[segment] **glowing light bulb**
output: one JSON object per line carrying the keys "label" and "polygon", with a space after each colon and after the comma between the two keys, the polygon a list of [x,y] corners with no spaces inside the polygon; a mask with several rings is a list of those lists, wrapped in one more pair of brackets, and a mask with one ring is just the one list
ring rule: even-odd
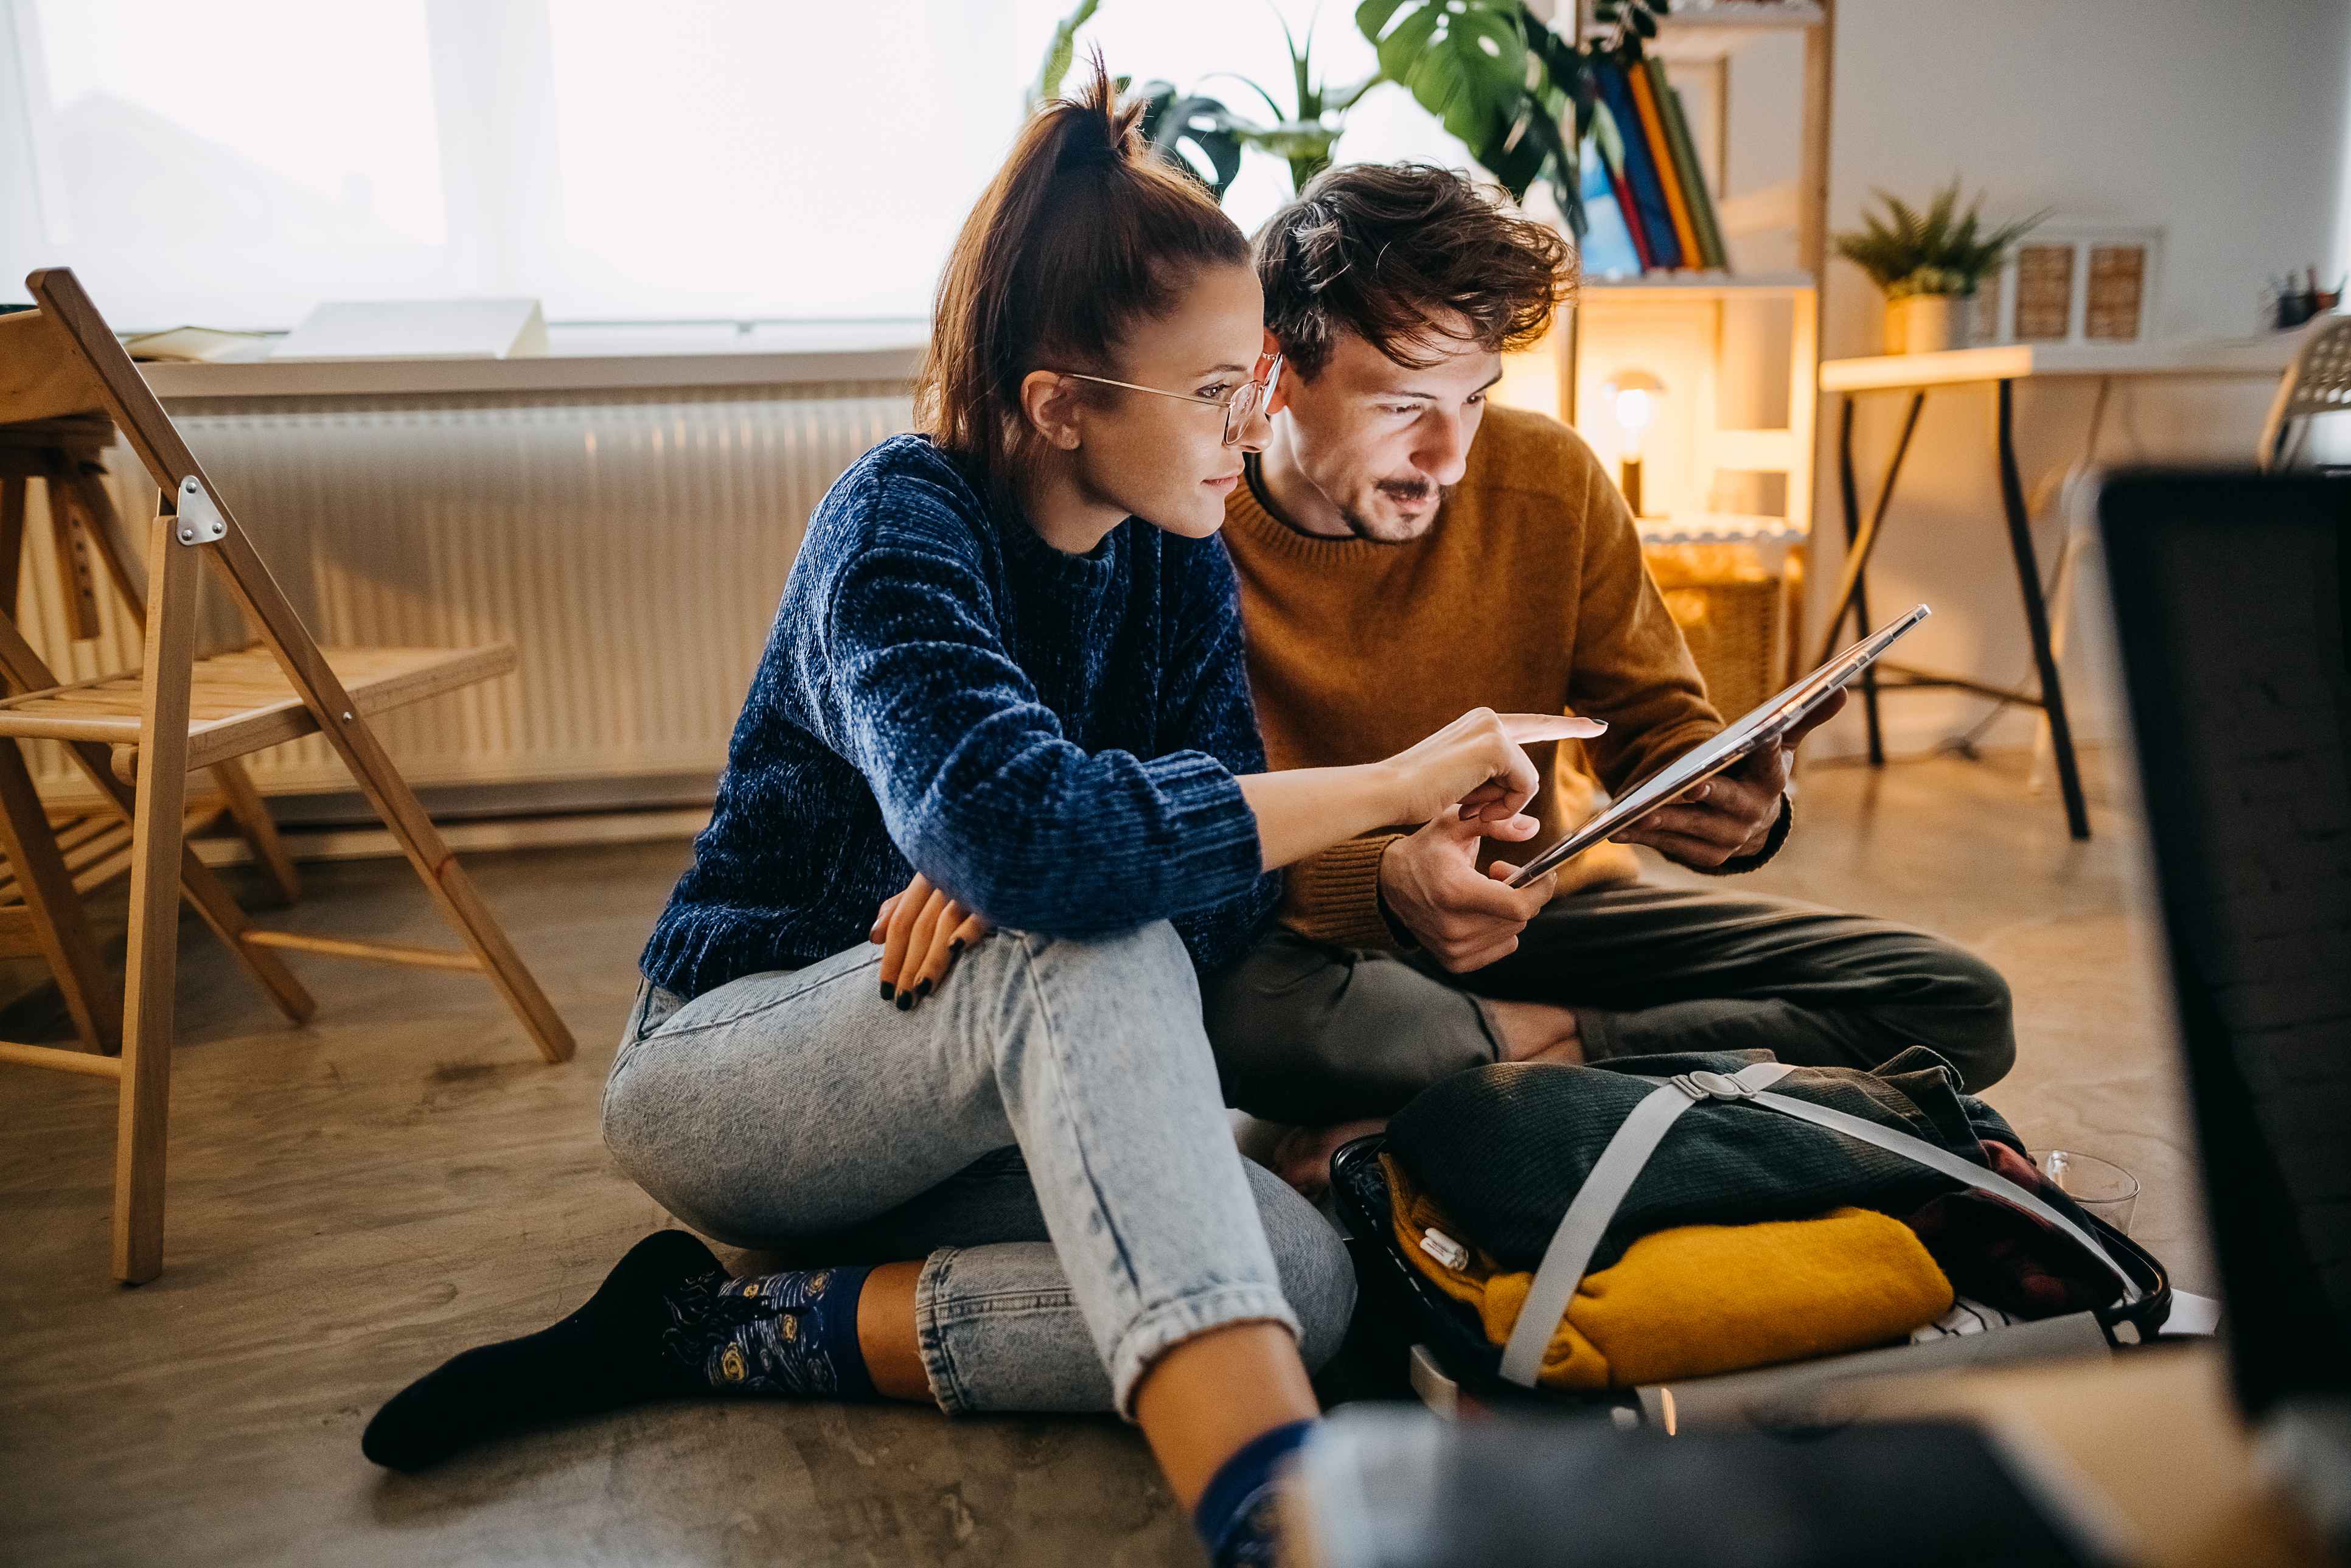
{"label": "glowing light bulb", "polygon": [[1665,389],[1656,377],[1643,371],[1625,369],[1604,382],[1601,390],[1622,436],[1619,453],[1620,487],[1635,517],[1646,517],[1642,483],[1644,438],[1658,410],[1658,400]]}
{"label": "glowing light bulb", "polygon": [[1636,455],[1640,451],[1643,435],[1652,421],[1655,410],[1651,392],[1640,387],[1625,387],[1616,392],[1614,401],[1615,417],[1626,438],[1626,453]]}

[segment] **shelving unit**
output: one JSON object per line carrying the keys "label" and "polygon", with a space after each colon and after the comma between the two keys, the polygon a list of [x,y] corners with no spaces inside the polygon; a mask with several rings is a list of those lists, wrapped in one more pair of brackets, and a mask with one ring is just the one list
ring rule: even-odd
{"label": "shelving unit", "polygon": [[[1729,158],[1733,57],[1765,33],[1802,38],[1792,211],[1774,233],[1792,229],[1795,268],[1746,273],[1681,271],[1590,279],[1550,340],[1507,371],[1501,398],[1545,407],[1574,425],[1614,473],[1628,442],[1601,389],[1618,370],[1642,369],[1664,382],[1656,421],[1641,439],[1646,501],[1641,532],[1704,667],[1708,655],[1689,613],[1704,614],[1708,573],[1725,586],[1714,610],[1757,614],[1759,580],[1778,585],[1768,675],[1792,664],[1802,637],[1798,608],[1813,514],[1819,362],[1819,300],[1827,248],[1826,200],[1834,0],[1677,0],[1648,49],[1666,63],[1687,98],[1699,89],[1713,106],[1698,152],[1710,192],[1723,204]],[[1754,683],[1708,671],[1721,698]],[[1577,32],[1590,27],[1590,0],[1562,0],[1575,5]],[[1759,643],[1748,628],[1727,641],[1747,651]]]}

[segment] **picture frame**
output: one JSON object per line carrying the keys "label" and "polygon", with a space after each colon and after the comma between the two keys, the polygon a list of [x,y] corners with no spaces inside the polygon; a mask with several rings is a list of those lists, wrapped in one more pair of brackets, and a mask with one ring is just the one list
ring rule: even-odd
{"label": "picture frame", "polygon": [[2061,223],[2038,226],[2018,240],[2001,269],[1980,287],[1970,315],[1971,341],[1982,343],[2116,344],[2145,340],[2154,329],[2165,231],[2151,226]]}

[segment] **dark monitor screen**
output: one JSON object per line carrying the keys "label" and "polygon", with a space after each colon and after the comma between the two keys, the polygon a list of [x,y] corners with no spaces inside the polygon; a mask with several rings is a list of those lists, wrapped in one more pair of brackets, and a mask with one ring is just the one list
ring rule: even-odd
{"label": "dark monitor screen", "polygon": [[2136,470],[2106,478],[2094,502],[2107,566],[2133,734],[2241,1400],[2255,1415],[2289,1393],[2351,1392],[2351,477]]}

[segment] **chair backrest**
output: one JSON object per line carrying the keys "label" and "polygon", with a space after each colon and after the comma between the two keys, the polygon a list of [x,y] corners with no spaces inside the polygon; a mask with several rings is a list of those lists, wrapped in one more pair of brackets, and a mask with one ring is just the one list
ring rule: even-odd
{"label": "chair backrest", "polygon": [[[177,494],[183,480],[193,476],[213,495],[212,486],[147,382],[68,267],[34,270],[26,282],[39,308],[0,319],[0,327],[16,330],[17,342],[0,341],[0,357],[11,361],[5,382],[25,382],[63,398],[97,396],[96,406],[108,413],[167,498]],[[71,412],[83,412],[94,405],[84,402]]]}
{"label": "chair backrest", "polygon": [[2265,423],[2256,456],[2257,465],[2264,470],[2276,466],[2283,459],[2292,421],[2325,413],[2351,412],[2351,315],[2335,319],[2313,329],[2299,347],[2284,376]]}
{"label": "chair backrest", "polygon": [[[271,648],[317,716],[346,747],[358,747],[371,768],[380,759],[380,748],[362,725],[352,726],[350,698],[225,500],[222,498],[131,358],[71,272],[63,267],[35,270],[26,282],[39,309],[5,317],[11,337],[0,340],[0,357],[7,362],[0,385],[19,385],[66,400],[92,393],[158,486],[162,507],[174,513],[180,543],[199,547],[232,598]],[[192,648],[193,628],[178,639]]]}

